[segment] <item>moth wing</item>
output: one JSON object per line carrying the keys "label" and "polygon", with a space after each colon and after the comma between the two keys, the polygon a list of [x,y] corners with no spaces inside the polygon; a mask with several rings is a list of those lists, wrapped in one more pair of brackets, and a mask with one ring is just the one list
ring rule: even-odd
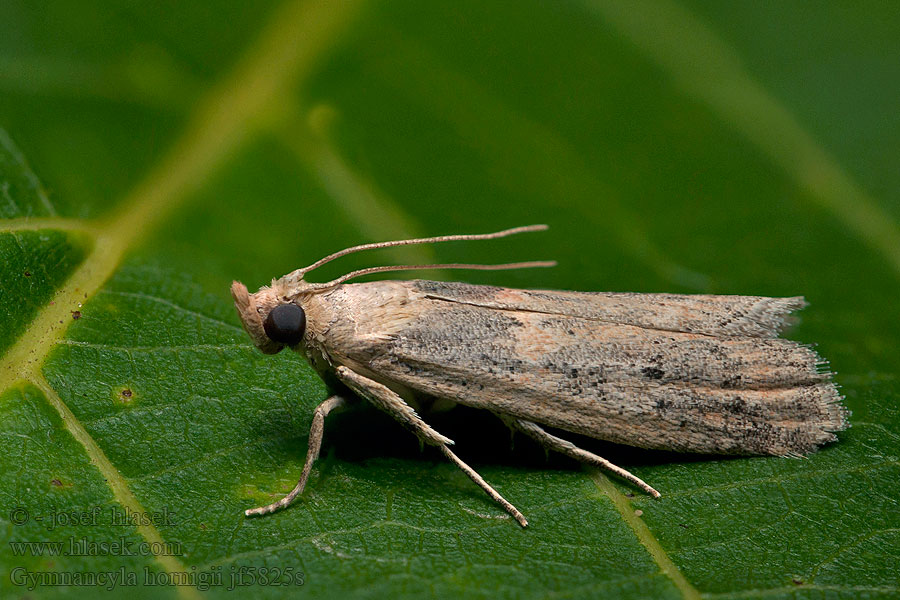
{"label": "moth wing", "polygon": [[408,282],[413,291],[427,298],[494,309],[533,312],[568,316],[597,321],[670,331],[702,334],[714,336],[776,337],[786,323],[791,312],[806,307],[804,297],[779,298],[733,295],[692,295],[652,293],[589,292],[515,289],[450,282],[416,280]]}
{"label": "moth wing", "polygon": [[390,384],[422,396],[441,398],[577,433],[639,447],[715,453],[801,455],[814,450],[848,425],[841,397],[819,357],[809,347],[773,336],[789,309],[803,306],[803,300],[731,296],[702,296],[692,305],[693,296],[570,293],[523,290],[416,281],[409,283],[408,318],[385,335],[372,335],[348,357]]}

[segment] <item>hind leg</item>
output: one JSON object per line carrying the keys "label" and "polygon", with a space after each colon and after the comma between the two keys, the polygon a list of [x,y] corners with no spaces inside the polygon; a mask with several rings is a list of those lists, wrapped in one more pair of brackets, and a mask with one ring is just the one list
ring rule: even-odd
{"label": "hind leg", "polygon": [[611,472],[633,483],[655,498],[660,497],[660,493],[638,477],[624,469],[595,454],[577,447],[572,443],[549,433],[535,423],[528,421],[497,414],[501,419],[514,430],[519,431],[537,441],[544,447],[564,454],[579,461]]}

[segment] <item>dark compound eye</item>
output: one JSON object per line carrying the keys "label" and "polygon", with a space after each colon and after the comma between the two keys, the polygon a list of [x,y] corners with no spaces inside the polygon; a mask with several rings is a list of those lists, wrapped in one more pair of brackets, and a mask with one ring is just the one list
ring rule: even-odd
{"label": "dark compound eye", "polygon": [[271,340],[291,346],[301,342],[305,330],[306,320],[305,313],[302,308],[295,304],[283,304],[274,308],[268,315],[264,323],[264,329],[266,334]]}

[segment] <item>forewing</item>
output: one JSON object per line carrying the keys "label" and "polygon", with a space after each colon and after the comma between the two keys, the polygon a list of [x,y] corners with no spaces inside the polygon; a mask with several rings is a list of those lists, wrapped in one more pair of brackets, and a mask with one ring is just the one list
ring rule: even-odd
{"label": "forewing", "polygon": [[807,305],[802,297],[775,298],[754,296],[724,295],[691,295],[648,293],[584,292],[541,290],[525,290],[450,282],[415,280],[408,283],[412,290],[424,297],[455,303],[504,310],[532,312],[574,317],[601,322],[636,326],[644,328],[719,336],[761,337],[768,338],[776,337],[783,326],[789,313]]}
{"label": "forewing", "polygon": [[[702,309],[689,304],[691,296],[653,295],[652,300],[639,296],[548,292],[568,299],[553,310],[535,310],[547,301],[541,292],[426,282],[409,282],[421,295],[413,299],[415,316],[388,336],[380,336],[351,358],[386,380],[419,394],[447,399],[598,438],[636,446],[700,452],[789,455],[807,453],[835,437],[831,432],[846,428],[846,413],[830,374],[812,349],[789,340],[771,338],[785,310],[779,299],[703,296]],[[528,309],[512,308],[514,298],[528,298]],[[627,315],[645,325],[618,323]],[[439,289],[449,287],[456,297],[448,300]],[[626,306],[629,297],[638,299],[634,311]],[[730,335],[708,334],[717,327]],[[752,330],[754,334],[737,335],[736,330]],[[666,306],[677,315],[666,316]],[[588,299],[599,300],[593,309]]]}

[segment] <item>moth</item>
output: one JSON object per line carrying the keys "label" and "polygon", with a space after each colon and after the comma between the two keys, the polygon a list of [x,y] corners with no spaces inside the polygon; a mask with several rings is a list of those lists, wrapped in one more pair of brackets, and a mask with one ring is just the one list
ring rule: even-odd
{"label": "moth", "polygon": [[258,349],[271,355],[287,347],[303,355],[334,392],[313,413],[306,460],[296,487],[280,501],[244,512],[248,516],[268,514],[287,506],[302,492],[320,449],[326,415],[359,396],[392,416],[425,443],[436,447],[524,527],[527,519],[449,448],[455,443],[428,425],[415,409],[441,400],[494,412],[509,427],[566,456],[613,473],[657,498],[659,492],[631,473],[557,435],[563,431],[641,448],[720,454],[802,456],[812,452],[849,426],[847,411],[826,364],[810,346],[777,337],[790,313],[807,305],[802,297],[775,298],[754,296],[647,293],[603,293],[520,289],[422,280],[345,283],[360,275],[414,269],[509,269],[555,265],[543,261],[490,265],[451,264],[383,266],[356,270],[323,284],[304,281],[309,272],[341,256],[369,249],[461,240],[487,240],[548,228],[538,224],[487,234],[455,235],[367,244],[344,249],[276,280],[252,294],[237,280],[230,289],[243,326]]}

